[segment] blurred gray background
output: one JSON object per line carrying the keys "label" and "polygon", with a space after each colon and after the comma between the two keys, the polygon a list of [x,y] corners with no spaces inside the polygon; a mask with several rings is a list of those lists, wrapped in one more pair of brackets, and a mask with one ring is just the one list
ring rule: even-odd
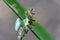
{"label": "blurred gray background", "polygon": [[[43,25],[43,26],[52,36],[55,40],[60,40],[60,0],[18,0],[20,4],[21,3],[26,9],[33,8],[34,8],[34,12],[36,13],[35,17],[38,21],[39,22]],[[4,0],[0,0],[0,40],[17,40],[17,34],[18,34],[14,29],[15,22],[17,18],[18,17],[14,14],[13,10],[12,12],[11,9],[2,1]],[[37,40],[37,39],[32,32],[28,31],[30,32],[26,35],[27,36],[22,39],[24,40]]]}

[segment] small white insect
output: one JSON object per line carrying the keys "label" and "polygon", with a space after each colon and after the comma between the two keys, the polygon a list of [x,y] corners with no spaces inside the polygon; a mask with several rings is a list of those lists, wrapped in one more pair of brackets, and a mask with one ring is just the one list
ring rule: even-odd
{"label": "small white insect", "polygon": [[26,11],[25,10],[25,14],[26,18],[24,20],[20,20],[20,18],[17,18],[15,26],[15,31],[18,31],[19,36],[18,34],[18,39],[22,39],[20,38],[22,37],[31,29],[28,29],[32,27],[30,25],[34,24],[33,23],[33,16],[34,14],[32,12],[33,9],[31,9]]}

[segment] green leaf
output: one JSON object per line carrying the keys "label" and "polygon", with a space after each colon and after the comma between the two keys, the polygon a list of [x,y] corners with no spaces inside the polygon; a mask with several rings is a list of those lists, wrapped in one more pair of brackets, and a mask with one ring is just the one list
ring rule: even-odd
{"label": "green leaf", "polygon": [[[14,11],[16,15],[22,20],[26,18],[25,15],[25,13],[26,9],[22,6],[20,6],[22,5],[18,3],[17,0],[4,0],[4,1],[13,11],[13,13]],[[34,26],[33,26],[31,31],[34,33],[39,40],[53,40],[53,39],[49,33],[37,22],[35,22]]]}

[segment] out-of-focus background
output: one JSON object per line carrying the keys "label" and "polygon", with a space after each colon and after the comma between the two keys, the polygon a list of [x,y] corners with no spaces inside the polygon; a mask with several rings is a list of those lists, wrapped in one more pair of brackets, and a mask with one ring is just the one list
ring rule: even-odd
{"label": "out-of-focus background", "polygon": [[[34,8],[35,14],[36,12],[35,17],[38,21],[39,22],[43,25],[43,26],[52,36],[55,40],[60,40],[60,0],[18,0],[18,2],[22,4],[26,9],[33,8]],[[17,40],[17,33],[14,29],[15,22],[17,18],[17,16],[13,13],[15,12],[11,11],[11,9],[2,1],[4,0],[0,0],[0,40]],[[24,40],[37,40],[37,39],[32,32],[28,31],[30,32],[26,35],[27,36],[22,39]]]}

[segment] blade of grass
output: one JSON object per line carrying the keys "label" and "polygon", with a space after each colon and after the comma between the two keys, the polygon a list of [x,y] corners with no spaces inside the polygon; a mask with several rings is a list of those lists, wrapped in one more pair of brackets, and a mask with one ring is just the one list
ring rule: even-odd
{"label": "blade of grass", "polygon": [[[16,12],[15,13],[21,20],[25,19],[25,13],[26,9],[20,5],[17,1],[18,0],[4,0],[4,2],[14,11],[12,12]],[[31,31],[32,31],[39,40],[53,40],[49,33],[37,22],[35,22],[34,26],[33,26]]]}

